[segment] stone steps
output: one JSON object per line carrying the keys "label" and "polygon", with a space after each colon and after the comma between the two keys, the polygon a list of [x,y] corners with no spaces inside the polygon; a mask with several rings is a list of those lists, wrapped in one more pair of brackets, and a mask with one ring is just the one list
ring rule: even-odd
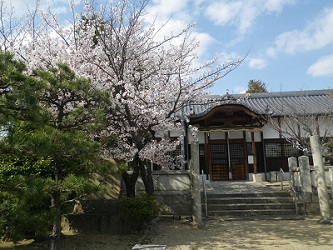
{"label": "stone steps", "polygon": [[233,204],[210,204],[209,202],[208,207],[208,211],[224,211],[229,212],[230,210],[234,211],[235,210],[247,210],[245,211],[254,210],[279,210],[283,209],[294,210],[295,206],[293,203],[256,203],[248,204],[250,203],[241,204],[243,203]]}
{"label": "stone steps", "polygon": [[226,193],[222,192],[207,192],[207,197],[212,198],[233,198],[231,197],[240,198],[245,198],[270,197],[276,197],[274,198],[281,197],[291,197],[289,192],[285,191],[266,191],[268,192],[262,191],[254,191],[252,192],[230,192]]}
{"label": "stone steps", "polygon": [[[250,219],[255,219],[262,218],[260,219],[281,218],[292,218],[296,217],[296,211],[293,199],[289,193],[284,191],[272,191],[270,192],[251,192],[243,193],[239,192],[223,193],[207,193],[207,215],[216,217],[216,216],[229,218]],[[203,213],[206,214],[205,207],[203,203]]]}
{"label": "stone steps", "polygon": [[270,203],[268,204],[275,203],[291,203],[293,202],[293,198],[291,197],[255,197],[257,198],[249,197],[240,198],[238,197],[232,197],[227,199],[225,198],[209,198],[209,204],[222,204],[220,205],[227,204],[261,204]]}

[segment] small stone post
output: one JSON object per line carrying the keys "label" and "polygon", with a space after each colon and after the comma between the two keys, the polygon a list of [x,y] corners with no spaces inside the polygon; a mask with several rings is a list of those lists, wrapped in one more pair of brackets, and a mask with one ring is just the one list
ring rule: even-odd
{"label": "small stone post", "polygon": [[311,177],[310,172],[309,158],[306,156],[301,156],[297,159],[299,159],[300,177],[302,191],[304,194],[308,193],[312,193]]}
{"label": "small stone post", "polygon": [[333,167],[330,167],[329,170],[329,175],[331,183],[331,190],[332,200],[333,198]]}
{"label": "small stone post", "polygon": [[199,146],[198,142],[192,142],[191,145],[191,168],[192,190],[193,210],[192,214],[193,224],[199,226],[203,225],[202,224],[202,206],[201,201],[200,186],[199,165]]}
{"label": "small stone post", "polygon": [[320,210],[323,222],[329,222],[331,219],[331,210],[329,202],[329,198],[325,177],[325,172],[322,158],[322,154],[320,149],[319,136],[315,135],[310,137],[310,142],[313,158],[314,165],[317,184],[318,195]]}
{"label": "small stone post", "polygon": [[289,171],[291,184],[293,186],[295,186],[295,175],[294,173],[297,168],[297,161],[296,157],[289,157],[288,160]]}

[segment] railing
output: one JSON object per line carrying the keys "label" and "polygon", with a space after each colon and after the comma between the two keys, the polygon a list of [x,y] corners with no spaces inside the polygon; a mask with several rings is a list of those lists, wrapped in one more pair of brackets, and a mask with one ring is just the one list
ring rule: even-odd
{"label": "railing", "polygon": [[280,172],[281,172],[284,178],[281,178],[281,188],[283,191],[283,179],[287,180],[288,183],[292,194],[294,198],[294,201],[296,210],[296,214],[299,215],[298,201],[299,199],[298,195],[290,180],[283,170],[284,169],[280,168]]}
{"label": "railing", "polygon": [[206,176],[202,170],[202,179],[203,193],[203,197],[205,208],[205,213],[206,217],[208,215],[207,202],[207,196],[206,185],[205,178]]}

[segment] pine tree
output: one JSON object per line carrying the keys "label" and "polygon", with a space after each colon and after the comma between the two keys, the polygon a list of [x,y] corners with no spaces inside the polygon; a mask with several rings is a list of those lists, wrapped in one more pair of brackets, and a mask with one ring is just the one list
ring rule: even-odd
{"label": "pine tree", "polygon": [[250,80],[248,84],[248,91],[247,89],[246,93],[259,93],[268,92],[267,89],[267,87],[265,83],[259,80]]}
{"label": "pine tree", "polygon": [[[6,172],[2,171],[2,181],[6,181],[9,177],[14,175],[25,180],[29,177],[33,176],[36,183],[44,182],[44,192],[50,197],[51,211],[54,216],[52,234],[54,249],[61,232],[61,205],[64,200],[97,191],[98,187],[92,183],[89,177],[92,172],[96,172],[110,168],[110,163],[102,158],[100,152],[100,143],[94,140],[96,133],[102,129],[105,116],[104,113],[108,97],[107,93],[92,88],[89,80],[75,76],[74,72],[66,65],[60,64],[58,66],[45,70],[38,69],[33,71],[33,76],[26,76],[19,69],[10,79],[8,92],[4,96],[3,101],[8,107],[3,113],[7,119],[3,126],[5,130],[5,135],[2,139],[0,145],[2,155],[11,155],[20,159],[28,159],[32,162],[48,159],[45,167],[47,171],[38,172],[35,165],[24,164],[27,169],[16,172],[15,168]],[[18,168],[25,169],[21,164],[17,164]],[[8,162],[3,164],[2,168],[8,166]]]}

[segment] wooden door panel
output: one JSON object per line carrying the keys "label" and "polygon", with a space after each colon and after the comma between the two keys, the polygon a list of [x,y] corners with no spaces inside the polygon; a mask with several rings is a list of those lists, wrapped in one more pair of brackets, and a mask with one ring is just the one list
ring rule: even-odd
{"label": "wooden door panel", "polygon": [[231,166],[232,178],[234,180],[246,180],[245,160],[245,156],[244,143],[230,143],[229,145]]}
{"label": "wooden door panel", "polygon": [[[227,143],[212,144],[210,145],[211,161],[211,173],[213,181],[225,180],[229,180],[229,161],[230,161],[232,180],[246,180],[245,158],[245,154],[244,143],[236,142],[238,143],[234,143],[230,142],[228,147]],[[228,151],[229,150],[230,157],[229,159]]]}
{"label": "wooden door panel", "polygon": [[214,165],[212,168],[212,180],[215,181],[228,180],[229,176],[229,172],[228,167],[227,165]]}
{"label": "wooden door panel", "polygon": [[235,180],[246,180],[245,167],[245,165],[243,164],[239,164],[232,166],[232,179]]}

